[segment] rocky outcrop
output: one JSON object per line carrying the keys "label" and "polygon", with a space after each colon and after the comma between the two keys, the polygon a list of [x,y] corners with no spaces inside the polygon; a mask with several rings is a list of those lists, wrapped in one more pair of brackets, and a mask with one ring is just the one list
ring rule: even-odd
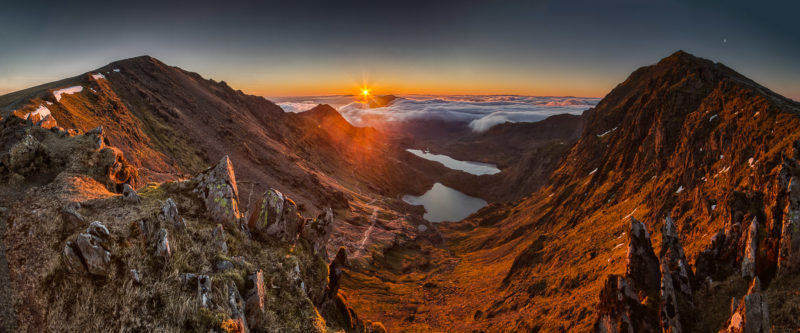
{"label": "rocky outcrop", "polygon": [[141,199],[133,188],[128,184],[123,184],[122,197],[123,200],[129,203],[135,204],[139,204],[141,203]]}
{"label": "rocky outcrop", "polygon": [[[679,333],[684,331],[684,314],[692,308],[692,286],[693,274],[686,260],[680,238],[673,220],[668,215],[662,230],[662,243],[660,253],[660,260],[656,257],[645,225],[639,221],[631,219],[627,265],[625,277],[610,275],[600,293],[600,300],[597,307],[598,316],[594,326],[595,332],[655,332],[659,331]],[[653,306],[655,300],[659,300],[657,309]],[[654,289],[654,282],[658,284]]]}
{"label": "rocky outcrop", "polygon": [[747,294],[743,297],[742,301],[738,302],[734,299],[732,303],[732,310],[734,310],[721,333],[767,333],[772,331],[770,326],[769,313],[767,301],[767,296],[761,292],[761,285],[760,281],[756,276],[753,280]]}
{"label": "rocky outcrop", "polygon": [[69,271],[77,273],[81,272],[83,267],[90,274],[97,277],[104,277],[108,275],[111,268],[111,253],[104,247],[109,243],[110,234],[108,230],[103,224],[98,221],[93,221],[85,232],[78,235],[74,242],[68,241],[62,253],[62,258]]}
{"label": "rocky outcrop", "polygon": [[168,262],[173,254],[171,249],[167,230],[162,228],[158,232],[155,251],[155,255],[160,258],[161,258],[163,262]]}
{"label": "rocky outcrop", "polygon": [[594,331],[601,333],[654,332],[658,331],[657,318],[639,301],[639,297],[634,289],[625,278],[617,275],[609,275],[600,294],[600,299],[597,306],[597,310],[598,318],[594,326]]}
{"label": "rocky outcrop", "polygon": [[302,219],[298,214],[296,204],[290,199],[286,197],[280,192],[274,189],[269,189],[264,194],[252,213],[248,222],[248,227],[253,234],[262,239],[274,238],[290,244],[294,243],[301,229]]}
{"label": "rocky outcrop", "polygon": [[249,332],[249,327],[245,317],[245,304],[240,295],[236,284],[232,281],[228,281],[227,288],[229,312],[231,320],[235,325],[235,329],[231,331],[246,333]]}
{"label": "rocky outcrop", "polygon": [[193,180],[197,182],[197,186],[194,192],[203,200],[206,209],[212,218],[226,226],[232,228],[237,228],[241,217],[239,207],[238,190],[233,167],[227,155],[225,155],[216,166],[210,168],[194,177]]}
{"label": "rocky outcrop", "polygon": [[[797,272],[800,268],[800,179],[796,176],[791,176],[787,186],[787,195],[788,201],[783,218],[780,237],[780,244],[778,262],[778,269],[781,274],[792,273]],[[788,167],[784,166],[781,171],[782,175]],[[800,168],[792,168],[796,170]],[[794,162],[795,166],[798,163]],[[784,173],[789,173],[789,170]]]}
{"label": "rocky outcrop", "polygon": [[669,215],[667,216],[662,230],[662,243],[659,256],[662,263],[661,270],[663,276],[664,268],[667,268],[675,283],[678,290],[686,296],[692,296],[692,286],[694,278],[694,274],[687,260],[674,222]]}
{"label": "rocky outcrop", "polygon": [[60,213],[65,224],[69,227],[73,227],[85,224],[85,219],[78,211],[81,206],[79,202],[70,202],[63,207],[60,211]]}
{"label": "rocky outcrop", "polygon": [[197,283],[197,298],[201,307],[206,308],[210,307],[212,303],[212,278],[206,275],[199,275],[196,277]]}
{"label": "rocky outcrop", "polygon": [[648,231],[643,223],[631,217],[629,236],[629,242],[627,254],[627,268],[625,277],[630,283],[635,290],[643,290],[656,293],[660,288],[660,267],[658,259],[654,252]]}
{"label": "rocky outcrop", "polygon": [[698,281],[705,281],[712,278],[722,267],[719,259],[723,253],[726,240],[726,233],[721,230],[712,236],[709,244],[698,256],[695,262],[696,270],[696,277]]}
{"label": "rocky outcrop", "polygon": [[182,232],[186,228],[186,224],[184,218],[180,216],[177,205],[172,198],[168,198],[162,207],[161,211],[161,215],[167,223],[173,227],[177,231]]}
{"label": "rocky outcrop", "polygon": [[682,328],[678,299],[674,285],[673,278],[673,273],[666,258],[662,256],[661,267],[662,278],[661,287],[661,309],[659,315],[661,322],[661,326],[665,332],[679,333],[683,331]]}
{"label": "rocky outcrop", "polygon": [[264,284],[263,274],[263,270],[259,270],[248,277],[249,283],[247,283],[252,285],[246,296],[246,303],[245,310],[247,322],[253,330],[265,328],[267,320],[265,308],[266,288]]}
{"label": "rocky outcrop", "polygon": [[302,230],[301,237],[309,242],[313,249],[314,253],[319,255],[325,259],[327,256],[326,248],[333,226],[333,222],[334,220],[332,208],[327,208],[314,219],[305,223]]}
{"label": "rocky outcrop", "polygon": [[218,252],[224,254],[228,254],[228,248],[227,243],[225,239],[225,234],[224,227],[219,223],[215,228],[212,233],[212,240],[215,247]]}
{"label": "rocky outcrop", "polygon": [[758,251],[758,221],[756,217],[754,217],[748,229],[746,245],[745,245],[742,259],[741,270],[742,277],[746,279],[751,279],[756,276],[756,259]]}

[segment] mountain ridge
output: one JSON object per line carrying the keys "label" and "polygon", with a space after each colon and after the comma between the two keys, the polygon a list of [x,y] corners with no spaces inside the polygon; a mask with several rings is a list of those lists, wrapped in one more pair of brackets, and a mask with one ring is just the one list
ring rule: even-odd
{"label": "mountain ridge", "polygon": [[[586,123],[581,136],[562,159],[545,187],[518,202],[490,205],[461,222],[439,224],[452,255],[434,254],[443,262],[457,262],[441,272],[414,280],[416,284],[434,286],[425,290],[443,301],[430,305],[422,297],[400,301],[412,311],[390,316],[373,314],[391,328],[406,325],[404,317],[414,312],[414,327],[433,329],[539,330],[544,331],[591,330],[597,318],[598,296],[608,275],[626,272],[625,240],[628,236],[631,216],[641,221],[654,234],[652,247],[659,248],[664,217],[671,215],[692,270],[700,253],[708,248],[711,236],[736,224],[744,230],[755,216],[765,220],[760,228],[772,236],[757,246],[765,253],[774,253],[782,219],[781,190],[774,189],[783,156],[789,156],[793,142],[798,139],[798,103],[777,95],[722,65],[678,51],[655,64],[637,69],[593,108],[584,113]],[[740,285],[737,275],[724,275],[721,270],[710,290],[693,295],[699,312],[709,320],[692,322],[688,316],[683,325],[703,331],[720,330],[730,314],[723,304],[746,294],[748,281]],[[798,300],[786,288],[795,282],[785,282],[765,288],[777,328],[795,327],[799,323],[785,316]],[[765,254],[757,271],[762,280],[769,280],[776,258]],[[375,301],[364,290],[354,308],[369,314]],[[727,265],[740,265],[745,248],[742,233],[731,248],[740,255]],[[792,301],[782,305],[775,298]],[[445,314],[434,318],[431,313]]]}

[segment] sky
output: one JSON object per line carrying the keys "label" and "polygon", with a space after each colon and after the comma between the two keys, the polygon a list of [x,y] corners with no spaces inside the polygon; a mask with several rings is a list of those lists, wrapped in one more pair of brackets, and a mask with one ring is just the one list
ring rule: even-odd
{"label": "sky", "polygon": [[786,97],[800,99],[800,1],[677,1],[673,0],[549,1],[287,1],[56,1],[13,1],[0,6],[0,95],[89,71],[116,60],[145,54],[257,95],[280,96],[355,94],[365,85],[375,94],[516,94],[520,95],[602,97],[636,68],[653,63],[679,49],[725,64]]}

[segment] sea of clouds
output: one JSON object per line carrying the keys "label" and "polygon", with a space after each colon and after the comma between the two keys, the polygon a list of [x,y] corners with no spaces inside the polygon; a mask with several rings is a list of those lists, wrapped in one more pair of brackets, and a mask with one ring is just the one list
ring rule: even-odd
{"label": "sea of clouds", "polygon": [[368,126],[370,121],[377,119],[385,121],[401,121],[419,119],[441,119],[468,123],[475,132],[482,132],[498,124],[509,122],[534,122],[542,120],[552,115],[567,113],[572,114],[579,114],[597,104],[600,98],[562,97],[547,97],[508,95],[405,95],[386,107],[369,109],[365,104],[356,102],[353,96],[324,96],[277,98],[271,98],[287,112],[301,112],[312,108],[318,104],[329,104],[338,110],[348,121],[357,126]]}

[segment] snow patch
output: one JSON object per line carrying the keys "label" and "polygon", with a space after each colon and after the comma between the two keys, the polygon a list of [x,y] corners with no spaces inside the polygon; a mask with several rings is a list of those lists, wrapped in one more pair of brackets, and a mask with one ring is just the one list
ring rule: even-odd
{"label": "snow patch", "polygon": [[93,79],[97,80],[102,79],[106,79],[106,77],[101,73],[96,73],[98,74],[93,74],[91,75]]}
{"label": "snow patch", "polygon": [[714,211],[716,209],[717,205],[715,204],[711,206],[711,210]]}
{"label": "snow patch", "polygon": [[760,114],[760,110],[758,113],[757,111],[754,115],[754,117],[758,116]]}
{"label": "snow patch", "polygon": [[601,134],[597,135],[598,138],[603,137],[611,133],[617,129],[618,127],[619,126],[615,126],[615,127]]}
{"label": "snow patch", "polygon": [[684,189],[685,188],[681,185],[676,191],[675,193],[677,194],[682,192]]}
{"label": "snow patch", "polygon": [[749,157],[748,163],[751,168],[754,168],[757,161],[756,162],[752,156],[750,159]]}
{"label": "snow patch", "polygon": [[74,87],[70,87],[57,90],[53,92],[53,94],[57,101],[60,101],[62,94],[73,94],[81,92],[84,88],[81,86],[72,86]]}
{"label": "snow patch", "polygon": [[120,69],[113,69],[113,71],[119,73],[120,71]]}
{"label": "snow patch", "polygon": [[709,118],[709,121],[711,121],[719,115],[715,114],[713,115]]}
{"label": "snow patch", "polygon": [[588,175],[591,175],[595,173],[598,169],[599,168],[596,168],[592,170]]}
{"label": "snow patch", "polygon": [[50,110],[45,106],[44,105],[40,105],[36,110],[32,112],[25,115],[25,119],[28,119],[33,116],[37,116],[38,114],[40,120],[51,114]]}

